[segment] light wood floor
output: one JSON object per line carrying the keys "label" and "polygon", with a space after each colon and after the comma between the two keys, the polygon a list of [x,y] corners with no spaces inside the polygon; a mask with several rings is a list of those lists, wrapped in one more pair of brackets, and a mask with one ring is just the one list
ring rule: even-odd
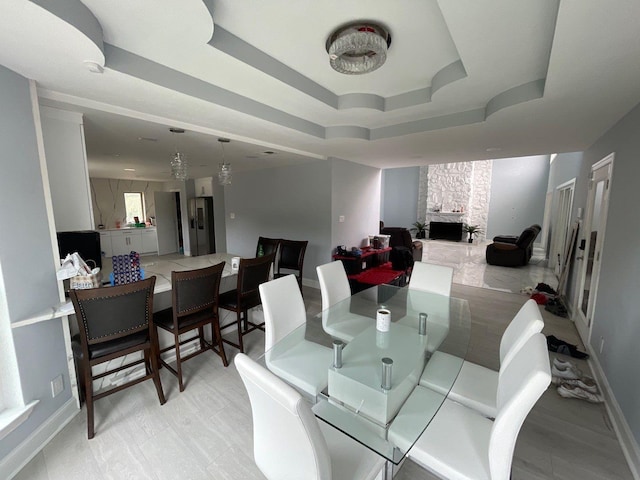
{"label": "light wood floor", "polygon": [[[250,403],[234,365],[224,369],[219,358],[207,353],[185,363],[186,391],[179,393],[176,378],[163,369],[161,375],[168,403],[160,407],[152,382],[146,382],[96,402],[96,437],[89,442],[86,437],[86,413],[82,410],[15,478],[21,480],[153,479],[265,479],[252,462],[252,427]],[[541,398],[528,417],[519,435],[513,465],[513,480],[548,479],[580,480],[603,479],[633,479],[603,406],[573,399],[562,399],[552,386]],[[503,329],[527,298],[522,295],[454,284],[452,295],[469,300],[472,314],[472,336],[469,352],[470,360],[492,368],[498,368],[498,345]],[[578,336],[570,321],[543,311],[546,323],[545,332],[579,345]],[[395,480],[423,480],[435,478],[407,459],[396,476]],[[263,332],[254,332],[245,337],[248,353],[253,357],[261,356],[264,348]],[[305,287],[305,301],[310,314],[320,311],[320,291]],[[236,350],[227,347],[228,356],[234,356]],[[585,362],[577,362],[583,370],[589,371]]]}

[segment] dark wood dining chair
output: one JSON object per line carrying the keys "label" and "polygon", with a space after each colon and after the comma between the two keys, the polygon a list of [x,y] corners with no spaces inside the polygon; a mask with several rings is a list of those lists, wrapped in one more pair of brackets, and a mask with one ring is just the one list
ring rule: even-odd
{"label": "dark wood dining chair", "polygon": [[264,330],[264,323],[256,324],[248,320],[247,310],[262,304],[258,289],[259,285],[269,280],[269,275],[275,252],[271,254],[251,259],[241,259],[238,270],[237,289],[220,294],[219,301],[219,308],[231,311],[236,313],[236,320],[227,325],[237,324],[238,336],[238,344],[223,337],[223,341],[237,348],[244,353],[243,336],[257,329]]}
{"label": "dark wood dining chair", "polygon": [[[219,355],[225,368],[228,364],[221,337],[218,310],[219,289],[225,261],[210,267],[185,271],[172,271],[172,307],[154,313],[154,324],[157,328],[161,328],[173,336],[173,345],[163,348],[160,353],[175,349],[176,361],[175,369],[160,357],[160,363],[178,378],[180,392],[184,391],[182,363],[200,354],[210,350]],[[181,346],[195,340],[199,339],[199,349],[183,357],[180,351]],[[211,342],[206,342],[204,327],[208,325],[211,327]],[[181,340],[179,336],[197,329],[197,334]]]}
{"label": "dark wood dining chair", "polygon": [[[256,248],[256,258],[263,255],[268,255],[272,253],[276,253],[282,239],[271,238],[259,236]],[[262,255],[260,253],[262,249]]]}
{"label": "dark wood dining chair", "polygon": [[[80,334],[74,337],[72,345],[77,362],[81,389],[84,393],[87,412],[88,439],[94,438],[94,401],[148,379],[153,379],[161,405],[166,403],[159,374],[157,333],[153,325],[153,292],[155,284],[155,276],[145,280],[118,286],[70,291],[70,296],[74,306]],[[109,389],[94,392],[93,381],[142,363],[145,365],[145,375]],[[124,364],[124,360],[117,368],[109,369],[94,375],[91,367],[142,351],[143,358]]]}
{"label": "dark wood dining chair", "polygon": [[[302,292],[302,278],[304,257],[308,243],[308,241],[301,241],[287,240],[283,239],[280,243],[280,254],[275,273],[274,278],[282,277],[292,273],[294,273],[297,279],[299,286]],[[280,270],[286,270],[283,272]]]}

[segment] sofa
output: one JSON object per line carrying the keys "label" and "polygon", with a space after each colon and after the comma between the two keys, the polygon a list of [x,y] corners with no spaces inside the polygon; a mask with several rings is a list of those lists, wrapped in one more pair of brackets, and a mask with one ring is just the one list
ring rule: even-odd
{"label": "sofa", "polygon": [[381,226],[380,233],[384,235],[389,235],[389,246],[394,250],[395,254],[392,252],[392,257],[399,255],[399,252],[406,251],[410,254],[414,261],[422,261],[423,245],[419,240],[413,240],[408,229],[401,227],[384,227],[381,221]]}
{"label": "sofa", "polygon": [[488,264],[493,265],[511,267],[515,267],[527,265],[533,253],[533,244],[541,229],[540,225],[534,224],[527,228],[518,236],[501,235],[493,238],[493,242],[486,247],[485,257]]}

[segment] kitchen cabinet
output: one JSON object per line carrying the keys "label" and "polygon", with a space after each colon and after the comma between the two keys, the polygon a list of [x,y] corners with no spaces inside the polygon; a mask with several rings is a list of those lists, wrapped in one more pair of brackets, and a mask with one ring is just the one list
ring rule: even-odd
{"label": "kitchen cabinet", "polygon": [[133,228],[106,230],[100,232],[101,248],[106,259],[116,255],[125,255],[133,251],[143,254],[155,253],[158,251],[157,242],[157,234],[155,226],[150,228]]}
{"label": "kitchen cabinet", "polygon": [[111,238],[111,233],[107,231],[100,231],[100,241],[101,249],[102,253],[105,258],[109,258],[113,256],[113,252]]}
{"label": "kitchen cabinet", "polygon": [[112,232],[111,236],[113,255],[122,255],[130,253],[132,251],[140,252],[142,246],[141,233],[132,229],[131,231],[126,231]]}
{"label": "kitchen cabinet", "polygon": [[140,253],[152,253],[158,251],[157,240],[157,233],[156,229],[146,229],[141,232],[141,248]]}

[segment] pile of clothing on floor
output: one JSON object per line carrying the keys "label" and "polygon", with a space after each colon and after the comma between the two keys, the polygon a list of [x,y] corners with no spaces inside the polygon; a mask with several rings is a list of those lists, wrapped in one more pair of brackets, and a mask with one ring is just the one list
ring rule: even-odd
{"label": "pile of clothing on floor", "polygon": [[568,314],[567,310],[557,292],[546,283],[538,283],[536,287],[525,287],[520,292],[530,295],[530,297],[540,305],[544,305],[546,310],[558,316],[567,318]]}
{"label": "pile of clothing on floor", "polygon": [[552,377],[552,383],[557,386],[557,391],[559,395],[565,398],[572,398],[581,399],[593,403],[599,403],[603,402],[603,398],[599,391],[598,387],[593,378],[583,375],[582,371],[572,362],[563,360],[554,356],[551,369]]}

